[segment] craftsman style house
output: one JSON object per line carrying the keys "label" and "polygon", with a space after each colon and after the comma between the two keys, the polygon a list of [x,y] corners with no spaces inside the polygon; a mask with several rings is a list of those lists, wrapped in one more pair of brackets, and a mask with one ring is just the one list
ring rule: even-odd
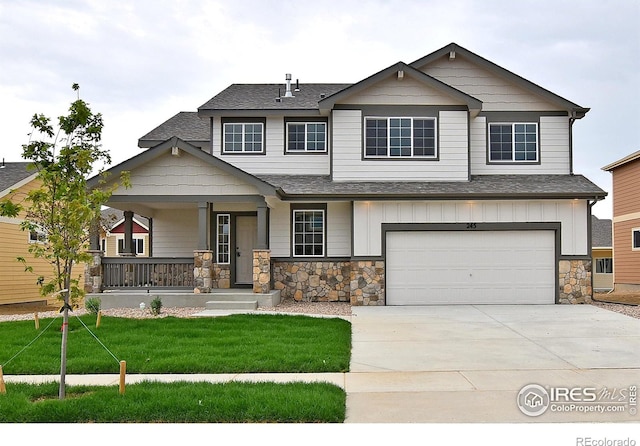
{"label": "craftsman style house", "polygon": [[640,291],[640,202],[638,198],[638,185],[640,181],[640,151],[638,151],[602,168],[603,170],[611,172],[613,189],[613,249],[614,253],[613,278],[615,291],[628,291],[635,292]]}
{"label": "craftsman style house", "polygon": [[[354,84],[309,84],[287,77],[284,84],[233,84],[191,112],[180,112],[138,140],[143,152],[111,169],[112,173],[130,171],[131,187],[116,190],[108,205],[125,211],[125,224],[134,212],[150,219],[153,256],[146,260],[145,278],[135,272],[143,259],[133,258],[124,275],[112,258],[97,259],[88,284],[94,291],[141,286],[191,288],[194,296],[224,288],[251,287],[256,294],[279,292],[281,296],[313,301],[347,301],[354,305],[500,304],[542,304],[586,301],[592,294],[591,207],[607,194],[587,179],[573,172],[572,126],[589,111],[453,43],[409,64],[400,61]],[[125,250],[133,245],[125,239]]]}

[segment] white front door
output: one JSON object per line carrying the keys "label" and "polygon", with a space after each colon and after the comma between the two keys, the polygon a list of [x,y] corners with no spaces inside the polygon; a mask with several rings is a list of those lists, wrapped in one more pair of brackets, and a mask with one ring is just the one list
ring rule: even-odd
{"label": "white front door", "polygon": [[254,216],[238,216],[236,219],[236,265],[235,284],[251,284],[253,281],[253,251],[256,247],[257,243],[257,218]]}

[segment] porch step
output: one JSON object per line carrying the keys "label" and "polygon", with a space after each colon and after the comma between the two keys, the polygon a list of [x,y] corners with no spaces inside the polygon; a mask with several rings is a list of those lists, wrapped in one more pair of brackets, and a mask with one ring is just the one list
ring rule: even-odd
{"label": "porch step", "polygon": [[232,294],[215,295],[215,300],[206,301],[205,308],[208,310],[256,310],[258,307],[258,301],[250,298],[250,296],[240,294],[236,295]]}

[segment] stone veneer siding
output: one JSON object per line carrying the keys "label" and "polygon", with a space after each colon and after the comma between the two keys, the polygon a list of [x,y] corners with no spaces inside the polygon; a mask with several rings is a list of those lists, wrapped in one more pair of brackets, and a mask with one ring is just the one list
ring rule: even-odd
{"label": "stone veneer siding", "polygon": [[560,303],[567,304],[572,304],[589,303],[592,299],[592,260],[588,259],[582,260],[560,260],[559,265],[559,297]]}
{"label": "stone veneer siding", "polygon": [[273,266],[273,275],[274,289],[280,290],[282,298],[292,298],[297,301],[318,302],[349,302],[353,305],[384,305],[384,261],[352,261],[274,261]]}
{"label": "stone veneer siding", "polygon": [[281,298],[292,298],[297,301],[318,302],[350,302],[350,285],[351,261],[318,261],[274,261],[272,270],[274,289],[281,290]]}
{"label": "stone veneer siding", "polygon": [[102,291],[103,277],[102,258],[104,254],[101,250],[91,250],[86,252],[92,256],[91,261],[85,264],[84,277],[84,291],[87,293],[101,293]]}
{"label": "stone veneer siding", "polygon": [[231,279],[230,264],[217,264],[217,263],[213,265],[212,288],[217,289],[229,289],[231,286]]}
{"label": "stone veneer siding", "polygon": [[209,293],[212,288],[213,260],[213,251],[207,250],[194,251],[194,270],[193,274],[194,278],[194,294],[205,293]]}
{"label": "stone veneer siding", "polygon": [[271,269],[270,262],[271,258],[269,250],[253,250],[253,293],[266,294],[270,292],[271,274]]}

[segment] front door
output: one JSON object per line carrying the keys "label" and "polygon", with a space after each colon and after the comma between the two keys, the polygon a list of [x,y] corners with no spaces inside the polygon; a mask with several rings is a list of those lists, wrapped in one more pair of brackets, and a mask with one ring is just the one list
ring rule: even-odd
{"label": "front door", "polygon": [[238,216],[236,219],[236,263],[235,284],[251,284],[253,281],[253,251],[256,247],[257,243],[257,217],[253,216]]}

